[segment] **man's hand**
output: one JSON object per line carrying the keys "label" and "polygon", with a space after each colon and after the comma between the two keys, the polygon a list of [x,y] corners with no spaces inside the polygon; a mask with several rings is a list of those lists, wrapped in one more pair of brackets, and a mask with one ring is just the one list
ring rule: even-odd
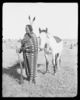
{"label": "man's hand", "polygon": [[16,48],[16,52],[19,53],[21,53],[21,49],[20,48]]}

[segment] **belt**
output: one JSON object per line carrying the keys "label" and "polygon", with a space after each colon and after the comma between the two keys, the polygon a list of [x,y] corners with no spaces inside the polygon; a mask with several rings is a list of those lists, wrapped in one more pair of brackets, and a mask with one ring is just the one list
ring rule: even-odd
{"label": "belt", "polygon": [[23,53],[32,53],[37,52],[37,50],[33,51],[28,51],[24,50]]}

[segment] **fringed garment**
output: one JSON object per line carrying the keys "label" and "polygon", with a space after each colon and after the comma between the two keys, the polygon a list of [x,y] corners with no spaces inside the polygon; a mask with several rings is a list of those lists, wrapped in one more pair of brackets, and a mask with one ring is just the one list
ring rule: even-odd
{"label": "fringed garment", "polygon": [[26,73],[29,78],[29,80],[34,81],[35,80],[36,70],[37,62],[38,48],[38,43],[36,35],[33,33],[30,34],[32,35],[25,34],[24,38],[21,43],[22,44],[20,53],[22,50],[23,52],[24,64],[26,71]]}

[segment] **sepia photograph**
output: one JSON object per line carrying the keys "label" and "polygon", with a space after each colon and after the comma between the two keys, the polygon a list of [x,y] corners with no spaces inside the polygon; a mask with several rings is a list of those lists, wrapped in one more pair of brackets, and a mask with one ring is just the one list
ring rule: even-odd
{"label": "sepia photograph", "polygon": [[78,93],[78,42],[78,3],[48,3],[42,2],[30,3],[24,2],[26,3],[18,3],[12,2],[14,3],[9,3],[5,2],[7,3],[3,3],[2,8],[2,58],[2,97],[54,97],[52,98],[59,97],[76,97]]}

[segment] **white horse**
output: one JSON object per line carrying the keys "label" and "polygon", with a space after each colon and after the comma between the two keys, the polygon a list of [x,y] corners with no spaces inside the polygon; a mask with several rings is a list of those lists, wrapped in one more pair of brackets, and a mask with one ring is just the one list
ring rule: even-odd
{"label": "white horse", "polygon": [[52,57],[52,61],[54,73],[56,72],[57,68],[59,68],[59,67],[61,63],[61,57],[63,46],[63,40],[56,36],[54,36],[49,33],[48,32],[46,27],[46,30],[41,30],[39,27],[39,31],[40,45],[39,46],[40,50],[44,49],[44,53],[46,60],[46,73],[48,70],[48,65],[49,63],[48,58],[48,54],[46,52],[46,48],[44,47],[48,47],[49,49],[50,51],[51,49]]}

